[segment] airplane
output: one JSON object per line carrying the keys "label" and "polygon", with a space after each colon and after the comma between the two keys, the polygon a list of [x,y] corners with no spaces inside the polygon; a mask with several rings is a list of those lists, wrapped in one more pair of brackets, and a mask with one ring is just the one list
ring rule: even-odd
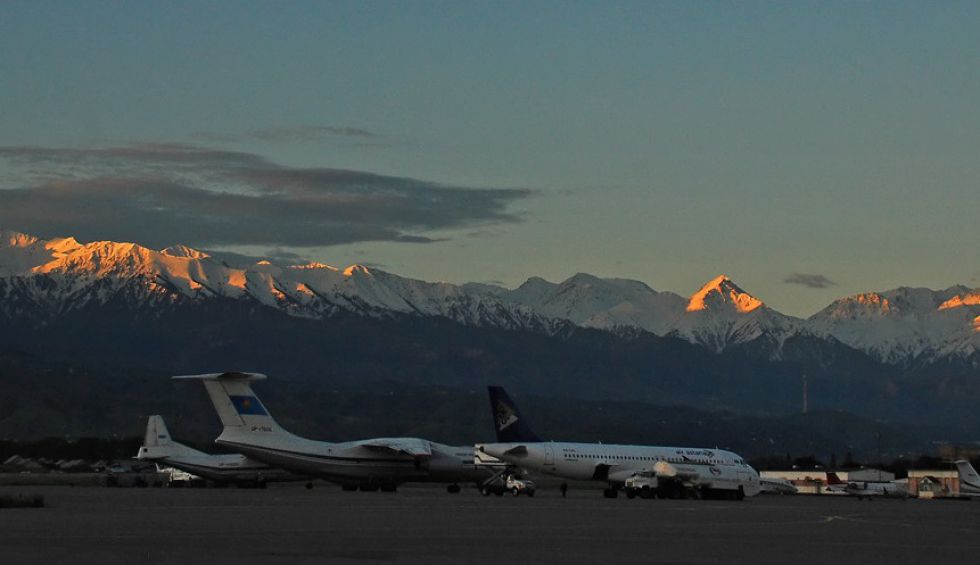
{"label": "airplane", "polygon": [[860,500],[866,497],[870,499],[874,497],[905,498],[909,497],[907,486],[897,481],[882,482],[858,481],[848,482],[845,492],[849,495],[855,496]]}
{"label": "airplane", "polygon": [[848,483],[840,479],[835,472],[826,472],[827,478],[826,485],[824,489],[827,492],[835,494],[845,494]]}
{"label": "airplane", "polygon": [[400,484],[408,482],[427,482],[448,483],[447,491],[454,494],[460,491],[460,483],[480,484],[492,477],[494,470],[474,464],[474,446],[449,446],[423,439],[410,437],[378,438],[338,443],[318,441],[297,436],[283,429],[273,418],[251,388],[250,382],[266,379],[262,373],[227,372],[171,377],[176,380],[197,380],[203,383],[223,425],[223,431],[214,442],[253,459],[300,474],[322,478],[341,485],[344,490],[381,491],[394,492]]}
{"label": "airplane", "polygon": [[876,497],[905,498],[909,497],[907,486],[897,481],[852,481],[844,482],[834,472],[827,472],[827,485],[825,490],[832,493],[854,496],[861,500],[866,497],[870,499]]}
{"label": "airplane", "polygon": [[956,463],[959,481],[959,492],[961,496],[980,496],[980,476],[968,460],[958,460],[954,462]]}
{"label": "airplane", "polygon": [[477,444],[477,451],[521,468],[575,480],[593,480],[607,482],[604,497],[615,498],[628,479],[640,473],[655,473],[657,494],[661,497],[681,498],[690,493],[697,497],[740,499],[758,494],[761,489],[758,473],[737,454],[718,449],[555,442],[543,442],[530,428],[514,403],[503,388],[492,386],[488,389],[498,443]]}
{"label": "airplane", "polygon": [[776,478],[760,478],[760,483],[761,493],[782,495],[791,494],[797,494],[798,490],[796,486],[792,484],[789,480]]}
{"label": "airplane", "polygon": [[168,466],[220,484],[236,484],[242,486],[251,486],[264,487],[268,481],[304,480],[307,478],[268,465],[239,454],[226,454],[214,455],[197,450],[173,440],[162,417],[158,415],[153,415],[148,418],[143,444],[139,449],[136,459],[155,462],[160,466]]}

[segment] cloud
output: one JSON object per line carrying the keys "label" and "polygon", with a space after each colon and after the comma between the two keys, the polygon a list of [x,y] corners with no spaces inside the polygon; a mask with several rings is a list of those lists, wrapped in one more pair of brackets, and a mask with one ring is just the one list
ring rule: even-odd
{"label": "cloud", "polygon": [[785,278],[783,282],[787,284],[794,284],[816,289],[829,288],[827,287],[836,286],[837,283],[831,280],[825,276],[820,274],[814,274],[792,273]]}
{"label": "cloud", "polygon": [[365,140],[376,140],[382,136],[361,128],[341,126],[313,125],[302,126],[267,128],[235,133],[199,132],[192,134],[194,138],[212,142],[236,143],[250,141],[282,142],[297,141],[314,141],[323,139],[342,138]]}
{"label": "cloud", "polygon": [[531,195],[527,189],[471,188],[342,169],[283,167],[255,154],[214,149],[184,144],[138,144],[124,147],[82,148],[0,147],[0,159],[19,171],[5,182],[17,185],[0,190],[0,224],[46,236],[72,235],[82,239],[107,239],[138,242],[158,248],[178,242],[199,247],[245,245],[311,247],[370,241],[429,243],[442,240],[426,232],[518,222],[523,219],[510,210],[512,204]]}

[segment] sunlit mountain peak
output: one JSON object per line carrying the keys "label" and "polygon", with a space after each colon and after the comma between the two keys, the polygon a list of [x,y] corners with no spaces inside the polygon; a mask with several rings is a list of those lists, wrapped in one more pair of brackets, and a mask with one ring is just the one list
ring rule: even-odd
{"label": "sunlit mountain peak", "polygon": [[340,270],[339,269],[330,265],[314,261],[304,264],[297,265],[293,265],[287,268],[298,270],[313,270],[324,269],[336,272]]}
{"label": "sunlit mountain peak", "polygon": [[70,253],[82,247],[82,245],[73,237],[67,237],[63,238],[57,238],[49,240],[44,244],[44,248],[56,254],[62,254],[62,255]]}
{"label": "sunlit mountain peak", "polygon": [[939,310],[945,310],[953,308],[957,308],[967,306],[973,306],[980,305],[980,290],[975,290],[967,293],[955,296],[944,302],[939,306]]}
{"label": "sunlit mountain peak", "polygon": [[181,244],[177,244],[166,248],[160,251],[164,255],[172,257],[196,259],[202,259],[210,257],[210,255],[206,253]]}
{"label": "sunlit mountain peak", "polygon": [[722,274],[708,282],[690,298],[686,310],[692,312],[715,309],[721,307],[733,308],[737,313],[747,313],[763,306],[763,302],[745,292],[728,277]]}
{"label": "sunlit mountain peak", "polygon": [[372,274],[366,266],[356,264],[347,267],[343,272],[344,275],[349,277],[357,274],[370,276]]}

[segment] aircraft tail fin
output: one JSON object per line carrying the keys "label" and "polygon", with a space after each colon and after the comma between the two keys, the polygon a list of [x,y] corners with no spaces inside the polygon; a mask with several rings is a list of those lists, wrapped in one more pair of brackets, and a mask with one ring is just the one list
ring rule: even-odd
{"label": "aircraft tail fin", "polygon": [[159,415],[151,415],[148,419],[143,443],[137,455],[138,460],[157,460],[185,456],[198,456],[207,454],[172,440],[163,418]]}
{"label": "aircraft tail fin", "polygon": [[960,492],[974,494],[980,494],[980,476],[968,460],[957,460],[955,463],[957,467],[958,476],[960,484]]}
{"label": "aircraft tail fin", "polygon": [[827,472],[827,485],[840,485],[847,484],[841,480],[835,472]]}
{"label": "aircraft tail fin", "polygon": [[494,386],[489,386],[488,389],[492,415],[498,442],[506,443],[525,442],[541,442],[540,438],[532,431],[516,405],[502,387]]}
{"label": "aircraft tail fin", "polygon": [[180,380],[200,380],[204,385],[225,430],[232,430],[242,432],[282,433],[285,432],[271,416],[250,386],[251,381],[266,379],[266,375],[258,373],[226,372],[206,374],[175,376],[171,379]]}

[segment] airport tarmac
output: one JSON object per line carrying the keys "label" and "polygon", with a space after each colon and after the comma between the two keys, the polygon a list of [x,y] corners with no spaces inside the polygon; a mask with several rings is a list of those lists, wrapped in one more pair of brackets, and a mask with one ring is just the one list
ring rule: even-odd
{"label": "airport tarmac", "polygon": [[459,563],[653,563],[673,564],[732,563],[775,564],[880,563],[892,565],[931,563],[973,563],[980,552],[980,501],[875,500],[868,502],[845,497],[762,496],[740,502],[679,500],[604,499],[598,490],[570,490],[566,500],[555,490],[540,491],[536,497],[484,497],[469,488],[454,496],[435,486],[404,486],[396,493],[343,492],[337,487],[321,484],[309,491],[298,485],[277,485],[264,490],[236,489],[135,489],[48,487],[0,488],[0,494],[35,493],[45,495],[46,509],[0,509],[0,563],[7,565],[26,563],[170,564]]}

